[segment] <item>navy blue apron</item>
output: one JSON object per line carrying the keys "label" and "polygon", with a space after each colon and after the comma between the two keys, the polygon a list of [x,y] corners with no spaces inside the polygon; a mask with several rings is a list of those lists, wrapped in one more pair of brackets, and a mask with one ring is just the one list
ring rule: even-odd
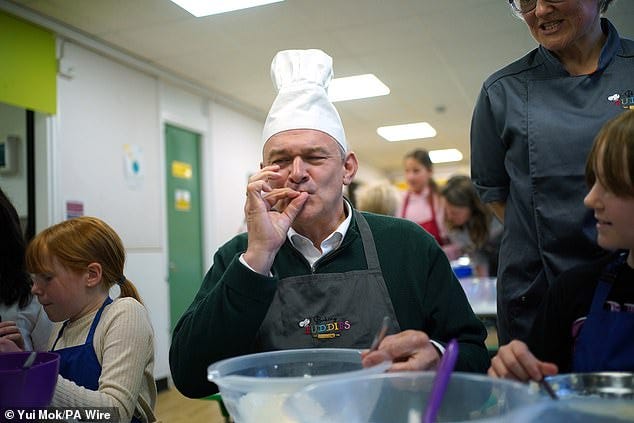
{"label": "navy blue apron", "polygon": [[604,309],[604,304],[611,290],[620,268],[625,263],[628,253],[624,252],[607,265],[600,277],[593,298],[590,310],[577,338],[573,355],[573,372],[619,371],[634,371],[634,343],[631,336],[634,332],[634,313],[622,311],[610,311]]}
{"label": "navy blue apron", "polygon": [[[64,378],[74,382],[78,385],[97,392],[99,384],[99,379],[102,369],[95,352],[93,345],[93,340],[95,331],[103,311],[108,304],[112,303],[112,299],[108,296],[101,306],[92,322],[88,335],[84,344],[65,348],[59,350],[55,350],[55,346],[62,335],[65,328],[68,323],[68,319],[63,325],[59,332],[51,351],[57,353],[60,357],[59,374]],[[137,417],[133,416],[131,423],[142,423]]]}

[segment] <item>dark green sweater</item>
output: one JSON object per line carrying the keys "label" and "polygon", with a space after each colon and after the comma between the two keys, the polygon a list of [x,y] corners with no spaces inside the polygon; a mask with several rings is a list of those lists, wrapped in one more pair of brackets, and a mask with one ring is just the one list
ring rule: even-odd
{"label": "dark green sweater", "polygon": [[[174,383],[181,392],[190,397],[204,397],[217,391],[216,386],[207,380],[207,366],[221,359],[256,352],[254,340],[275,293],[277,281],[282,278],[311,273],[310,265],[298,251],[287,240],[276,256],[272,269],[273,278],[254,273],[239,262],[239,257],[247,248],[247,234],[240,234],[221,247],[214,256],[214,262],[193,302],[180,319],[173,333],[169,360]],[[484,343],[487,331],[473,312],[459,283],[455,277],[443,252],[433,239],[419,226],[408,220],[364,213],[374,238],[382,272],[401,330],[414,329],[424,331],[433,340],[444,344],[452,338],[458,338],[460,352],[456,367],[460,371],[485,372],[490,364],[488,353]],[[367,268],[361,239],[354,216],[341,246],[318,261],[315,266],[314,273],[338,273]]]}

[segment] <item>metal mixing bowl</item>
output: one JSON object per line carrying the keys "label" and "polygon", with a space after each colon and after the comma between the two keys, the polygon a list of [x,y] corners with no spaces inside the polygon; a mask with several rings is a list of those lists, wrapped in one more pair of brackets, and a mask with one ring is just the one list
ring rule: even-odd
{"label": "metal mixing bowl", "polygon": [[546,380],[550,383],[557,395],[561,398],[594,396],[604,398],[634,399],[634,373],[622,372],[598,372],[594,373],[570,373],[547,377]]}

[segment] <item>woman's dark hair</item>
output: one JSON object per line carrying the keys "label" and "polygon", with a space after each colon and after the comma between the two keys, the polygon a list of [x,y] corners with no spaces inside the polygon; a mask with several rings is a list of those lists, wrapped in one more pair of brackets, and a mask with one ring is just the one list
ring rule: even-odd
{"label": "woman's dark hair", "polygon": [[[468,232],[471,240],[478,249],[483,247],[489,237],[489,232],[492,215],[481,201],[475,188],[469,177],[462,175],[455,175],[450,178],[442,189],[441,194],[449,204],[459,207],[466,207],[470,209],[471,213],[471,217],[468,222],[464,225]],[[446,222],[449,230],[457,228],[450,222]]]}
{"label": "woman's dark hair", "polygon": [[25,253],[26,243],[22,231],[18,215],[16,210],[4,192],[0,188],[0,302],[9,305],[17,303],[20,309],[26,307],[29,303],[31,299],[31,279],[25,268]]}
{"label": "woman's dark hair", "polygon": [[[410,158],[415,160],[428,170],[429,172],[433,172],[433,163],[430,158],[428,151],[423,149],[416,149],[406,154],[404,158],[405,160]],[[434,179],[430,177],[428,182],[430,188],[433,193],[438,193],[438,186]]]}

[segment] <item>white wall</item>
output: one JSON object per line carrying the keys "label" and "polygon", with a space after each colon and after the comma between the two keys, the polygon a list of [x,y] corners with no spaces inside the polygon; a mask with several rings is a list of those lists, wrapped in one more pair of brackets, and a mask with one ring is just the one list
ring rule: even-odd
{"label": "white wall", "polygon": [[[163,241],[160,231],[151,228],[162,228],[161,214],[160,177],[162,168],[159,158],[158,136],[160,135],[157,84],[156,79],[130,69],[67,42],[61,67],[74,70],[72,79],[58,77],[59,122],[55,139],[56,156],[54,165],[57,178],[59,196],[53,204],[57,220],[65,219],[66,200],[83,201],[85,214],[99,216],[108,222],[121,236],[128,249],[157,249],[162,247]],[[143,181],[131,187],[124,171],[125,144],[137,144],[142,151]]]}
{"label": "white wall", "polygon": [[262,123],[254,119],[246,117],[218,103],[214,103],[212,107],[212,117],[211,150],[209,155],[212,159],[206,167],[211,172],[207,175],[206,186],[210,188],[209,195],[205,200],[212,222],[212,236],[209,240],[209,260],[218,247],[223,244],[236,234],[243,225],[246,187],[249,175],[257,171],[262,158],[262,148],[261,141]]}
{"label": "white wall", "polygon": [[[165,251],[161,171],[158,81],[152,77],[136,71],[70,43],[65,43],[62,65],[67,69],[73,69],[72,78],[58,77],[58,114],[54,117],[51,155],[52,193],[51,202],[53,223],[66,219],[65,207],[68,200],[79,201],[84,204],[84,214],[100,217],[112,226],[121,236],[127,251],[126,276],[135,283],[150,314],[156,337],[156,352],[155,375],[161,377],[169,375],[167,356],[169,344],[169,322]],[[141,150],[142,177],[131,184],[124,169],[125,144],[137,144]]]}

